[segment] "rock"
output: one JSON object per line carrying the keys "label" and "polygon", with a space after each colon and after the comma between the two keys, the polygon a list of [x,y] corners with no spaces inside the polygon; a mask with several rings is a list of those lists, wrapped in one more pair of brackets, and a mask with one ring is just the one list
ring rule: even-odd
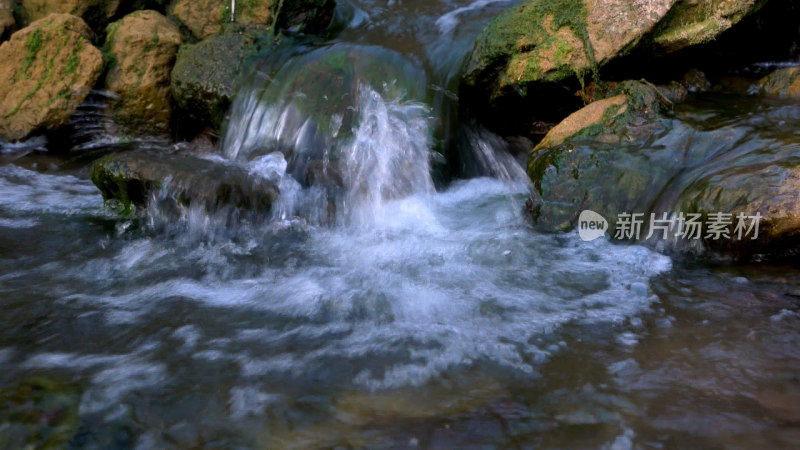
{"label": "rock", "polygon": [[0,94],[0,137],[10,140],[19,140],[40,129],[53,130],[67,123],[71,115],[86,97],[101,73],[103,64],[101,52],[89,43],[93,33],[80,18],[66,14],[53,14],[34,23],[13,35],[11,39],[0,46]]}
{"label": "rock", "polygon": [[776,70],[759,81],[758,85],[761,89],[762,93],[769,95],[785,97],[800,97],[800,66]]}
{"label": "rock", "polygon": [[676,3],[669,13],[659,25],[653,36],[653,43],[657,51],[666,52],[673,52],[693,45],[710,42],[737,23],[746,16],[763,6],[766,0],[681,0]]}
{"label": "rock", "polygon": [[156,11],[147,10],[135,12],[109,26],[107,40],[104,48],[111,67],[106,77],[106,89],[116,93],[120,99],[112,103],[114,121],[122,127],[125,132],[137,135],[156,135],[168,133],[170,128],[171,111],[170,77],[176,54],[181,43],[181,36],[178,27]]}
{"label": "rock", "polygon": [[29,21],[35,21],[45,17],[53,13],[58,13],[69,14],[81,17],[91,26],[95,28],[102,28],[113,17],[120,5],[120,0],[20,0]]}
{"label": "rock", "polygon": [[710,90],[711,84],[706,77],[706,75],[701,71],[693,68],[688,70],[681,80],[680,84],[690,93],[702,93]]}
{"label": "rock", "polygon": [[[639,242],[658,246],[659,242],[678,250],[702,247],[741,259],[787,256],[800,251],[800,161],[796,152],[800,136],[783,130],[800,126],[799,110],[777,105],[766,110],[758,103],[748,108],[759,113],[741,115],[733,121],[728,112],[748,100],[735,98],[711,111],[698,109],[690,104],[672,120],[663,113],[641,123],[633,122],[627,129],[644,128],[637,139],[618,139],[619,143],[608,143],[595,137],[576,135],[559,145],[537,148],[531,155],[527,171],[535,186],[529,206],[534,225],[541,231],[565,231],[573,228],[581,211],[588,209],[599,213],[611,223],[610,233],[613,238],[620,213],[642,213],[643,224]],[[698,240],[677,239],[673,233],[666,243],[660,237],[647,240],[650,212],[660,218],[664,212],[672,214],[700,214],[705,225],[715,213],[730,214],[725,229],[730,238],[716,239],[708,234],[705,226]],[[738,239],[735,227],[739,213],[747,217],[761,216],[758,238],[752,241],[753,232]]]}
{"label": "rock", "polygon": [[252,174],[242,166],[231,163],[190,156],[143,150],[139,151],[134,150],[110,155],[101,159],[94,164],[91,171],[91,180],[100,190],[106,200],[115,200],[121,203],[128,212],[133,205],[143,206],[154,191],[169,192],[168,200],[173,200],[177,206],[199,206],[208,211],[214,211],[229,206],[264,211],[268,211],[280,195],[275,181]]}
{"label": "rock", "polygon": [[[203,39],[215,34],[221,33],[231,21],[231,0],[176,0],[169,7],[170,13],[189,29],[193,35],[199,39]],[[273,21],[273,8],[274,0],[255,0],[251,1],[237,1],[235,16],[236,22],[244,25],[249,24],[270,25]]]}
{"label": "rock", "polygon": [[[569,116],[549,131],[540,143],[534,148],[534,152],[540,149],[558,146],[568,140],[578,137],[587,138],[593,136],[598,136],[606,142],[622,135],[623,129],[633,122],[649,119],[665,105],[666,101],[653,85],[635,81],[626,81],[619,84],[613,92],[611,97],[593,102]],[[629,133],[624,133],[627,138],[631,137]]]}
{"label": "rock", "polygon": [[0,436],[6,448],[62,448],[69,447],[70,442],[79,432],[81,425],[78,410],[81,399],[80,392],[73,386],[68,386],[51,379],[39,376],[4,388],[0,392]]}
{"label": "rock", "polygon": [[689,92],[686,87],[680,83],[673,81],[668,84],[669,85],[658,86],[659,92],[667,99],[674,104],[681,103],[687,99]]}
{"label": "rock", "polygon": [[647,2],[634,2],[622,0],[527,0],[498,16],[484,29],[466,63],[464,79],[467,85],[487,88],[491,98],[496,98],[513,85],[524,86],[531,83],[558,81],[588,73],[635,46],[668,12],[677,0],[658,0]]}
{"label": "rock", "polygon": [[[275,25],[278,30],[288,30],[310,34],[319,33],[328,27],[334,17],[335,0],[249,0],[236,2],[235,23],[241,25]],[[231,0],[174,0],[168,10],[200,40],[222,32],[231,21]]]}
{"label": "rock", "polygon": [[181,47],[171,75],[171,91],[176,105],[182,116],[192,121],[210,126],[218,132],[235,93],[234,86],[243,74],[247,59],[259,53],[262,49],[271,45],[271,32],[237,27],[218,35],[213,36],[197,44],[186,44]]}
{"label": "rock", "polygon": [[[394,51],[375,46],[338,44],[295,56],[283,64],[279,70],[267,70],[262,67],[243,86],[231,113],[231,119],[223,145],[227,157],[245,162],[276,150],[284,154],[288,163],[288,173],[305,186],[325,179],[329,181],[340,179],[345,168],[339,166],[337,142],[346,142],[362,124],[364,110],[380,96],[386,99],[420,102],[424,99],[427,84],[424,71],[419,64]],[[423,112],[424,108],[418,108],[406,116],[407,123],[417,123],[415,115]],[[396,171],[410,176],[417,173],[413,168],[399,165]],[[380,120],[367,116],[366,121]],[[269,78],[264,77],[265,72],[271,74]],[[321,175],[328,170],[329,176]]]}
{"label": "rock", "polygon": [[0,43],[8,39],[12,33],[16,30],[16,23],[11,6],[10,0],[0,0]]}
{"label": "rock", "polygon": [[627,111],[627,104],[630,99],[627,95],[622,94],[609,98],[596,101],[569,116],[549,131],[543,139],[533,150],[561,145],[564,141],[591,127],[602,126],[609,121],[613,120]]}

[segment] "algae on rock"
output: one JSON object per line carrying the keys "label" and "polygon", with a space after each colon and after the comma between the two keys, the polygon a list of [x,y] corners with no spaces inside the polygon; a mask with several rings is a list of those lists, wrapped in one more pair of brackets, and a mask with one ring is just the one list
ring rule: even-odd
{"label": "algae on rock", "polygon": [[11,140],[20,140],[40,129],[53,130],[67,123],[71,115],[84,100],[100,75],[103,65],[101,52],[89,43],[93,33],[80,18],[66,14],[53,14],[34,23],[13,35],[11,39],[0,46],[0,60],[5,61],[0,70],[0,137]]}

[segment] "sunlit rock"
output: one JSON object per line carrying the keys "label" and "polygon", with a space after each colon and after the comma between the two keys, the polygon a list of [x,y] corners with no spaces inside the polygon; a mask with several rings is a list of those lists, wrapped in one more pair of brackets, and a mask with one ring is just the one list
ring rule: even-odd
{"label": "sunlit rock", "polygon": [[108,63],[111,67],[106,77],[106,89],[117,94],[118,100],[112,103],[114,120],[127,133],[139,135],[146,134],[159,135],[168,133],[172,111],[170,95],[170,75],[181,40],[179,28],[158,12],[147,10],[133,13],[110,25],[105,47]]}
{"label": "sunlit rock", "polygon": [[80,18],[66,14],[53,14],[34,23],[13,35],[11,39],[0,46],[0,61],[4,61],[0,68],[0,137],[10,140],[19,140],[38,130],[53,130],[67,123],[71,115],[86,97],[100,75],[103,63],[101,52],[90,43],[92,32]]}

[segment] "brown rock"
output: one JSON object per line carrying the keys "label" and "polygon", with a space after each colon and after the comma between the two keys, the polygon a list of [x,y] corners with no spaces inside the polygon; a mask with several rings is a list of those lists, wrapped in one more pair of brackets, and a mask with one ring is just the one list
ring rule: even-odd
{"label": "brown rock", "polygon": [[102,53],[90,43],[92,32],[80,18],[65,14],[53,14],[34,23],[13,35],[10,40],[0,45],[0,95],[0,137],[11,140],[22,139],[38,129],[54,129],[68,122],[71,115],[83,101],[102,71]]}
{"label": "brown rock", "polygon": [[792,67],[777,70],[760,80],[758,84],[761,88],[762,92],[768,95],[772,95],[786,97],[800,97],[800,67]]}
{"label": "brown rock", "polygon": [[[174,16],[190,30],[194,36],[200,39],[222,32],[225,25],[231,21],[231,0],[175,0],[170,7],[170,12]],[[272,23],[273,5],[278,1],[274,0],[251,0],[253,1],[237,2],[235,14],[236,23],[246,25],[250,24],[267,25]]]}
{"label": "brown rock", "polygon": [[543,140],[534,148],[534,151],[544,148],[554,147],[560,145],[569,138],[594,125],[601,125],[607,120],[615,118],[624,113],[627,109],[627,103],[630,99],[626,94],[621,94],[607,99],[596,101],[590,104],[569,116],[547,133]]}
{"label": "brown rock", "polygon": [[112,106],[115,122],[122,127],[124,131],[134,134],[163,134],[168,132],[171,113],[170,75],[181,40],[178,27],[156,11],[145,10],[135,12],[109,26],[109,32],[105,47],[113,65],[106,78],[106,89],[114,92],[120,97]]}
{"label": "brown rock", "polygon": [[[491,96],[496,98],[507,85],[562,80],[601,66],[634,46],[664,17],[677,0],[630,1],[626,0],[528,0],[502,14],[489,24],[479,39],[466,67],[465,76],[466,83],[474,85],[493,80],[495,85],[491,87]],[[491,73],[499,69],[499,74]]]}
{"label": "brown rock", "polygon": [[689,46],[709,42],[737,23],[743,18],[760,7],[765,2],[762,0],[684,0],[676,3],[674,7],[663,23],[659,25],[653,39],[655,47],[660,51],[671,52],[679,50]]}

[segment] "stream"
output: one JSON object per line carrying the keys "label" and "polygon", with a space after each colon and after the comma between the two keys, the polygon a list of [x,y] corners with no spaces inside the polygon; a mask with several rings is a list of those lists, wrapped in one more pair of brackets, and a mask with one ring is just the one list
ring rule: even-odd
{"label": "stream", "polygon": [[[493,134],[469,124],[449,125],[457,100],[451,90],[462,60],[486,21],[513,2],[485,0],[354,0],[347,10],[351,21],[335,42],[304,52],[279,67],[262,67],[239,91],[219,154],[205,156],[278,181],[282,199],[262,217],[221,215],[198,207],[169,212],[159,208],[159,192],[139,217],[124,217],[107,207],[89,178],[89,166],[99,155],[131,146],[107,144],[54,154],[31,148],[4,146],[0,158],[0,388],[6,412],[0,414],[0,448],[19,448],[64,432],[68,448],[533,448],[788,448],[800,446],[800,269],[790,264],[726,265],[661,254],[645,246],[581,240],[577,233],[541,234],[532,230],[523,212],[531,188],[520,162]],[[798,133],[780,122],[800,123],[800,111],[792,105],[752,102],[742,114],[759,123],[763,137],[797,145]],[[461,152],[475,176],[442,181],[435,176],[443,156],[431,155],[438,140],[469,127]],[[692,120],[715,121],[713,96],[690,106]],[[320,94],[329,66],[346,82]],[[38,379],[39,392],[17,387]],[[146,143],[156,149],[172,144]]]}

